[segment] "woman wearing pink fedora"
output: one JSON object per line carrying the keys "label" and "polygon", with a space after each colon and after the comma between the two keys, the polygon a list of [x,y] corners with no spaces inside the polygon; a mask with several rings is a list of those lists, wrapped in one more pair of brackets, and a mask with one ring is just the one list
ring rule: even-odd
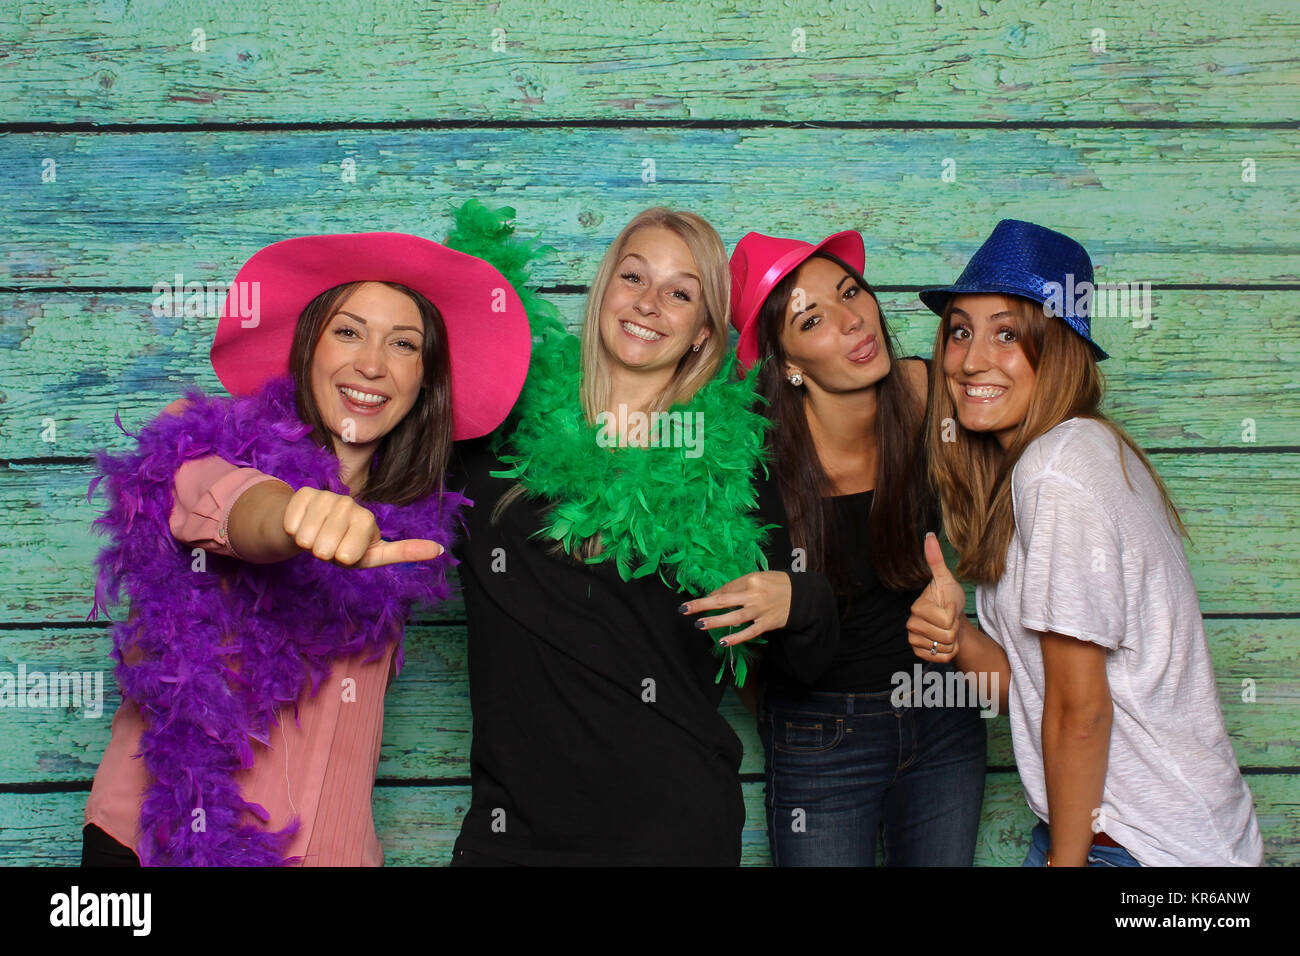
{"label": "woman wearing pink fedora", "polygon": [[[725,247],[711,225],[691,213],[654,208],[635,216],[607,250],[590,289],[581,337],[547,321],[542,302],[531,308],[539,338],[521,401],[493,441],[458,443],[456,473],[475,502],[458,555],[466,602],[474,734],[471,755],[472,795],[452,864],[737,865],[745,814],[739,778],[741,743],[717,709],[725,681],[743,682],[746,662],[740,652],[720,647],[678,612],[684,594],[702,593],[763,564],[762,529],[754,514],[753,476],[761,456],[763,417],[752,410],[753,388],[727,379],[725,326],[728,300]],[[514,213],[476,208],[462,217],[450,242],[498,263],[520,289],[528,278],[505,267],[523,258],[504,221]]]}
{"label": "woman wearing pink fedora", "polygon": [[926,491],[922,436],[927,368],[922,361],[898,360],[875,295],[863,277],[864,242],[857,232],[842,232],[816,244],[749,233],[731,255],[733,322],[739,331],[738,356],[743,368],[763,361],[756,378],[772,419],[770,480],[762,485],[761,510],[766,521],[787,527],[770,550],[772,571],[750,574],[688,605],[688,613],[726,609],[705,626],[744,626],[726,642],[768,633],[759,728],[766,752],[768,830],[776,865],[875,865],[878,839],[887,865],[969,865],[973,857],[982,799],[986,743],[976,701],[937,701],[922,691],[951,667],[915,668],[905,628],[909,608],[929,578],[919,537],[933,508]]}
{"label": "woman wearing pink fedora", "polygon": [[498,271],[477,259],[410,235],[379,233],[304,237],[277,243],[254,254],[234,279],[211,351],[213,368],[233,399],[193,391],[140,431],[131,453],[97,456],[110,507],[95,524],[113,540],[98,558],[97,607],[126,593],[131,615],[113,626],[115,668],[124,697],[85,811],[85,864],[265,865],[296,861],[311,865],[379,865],[384,858],[372,822],[370,796],[379,757],[385,691],[400,664],[404,621],[410,607],[446,599],[447,548],[458,531],[465,498],[446,489],[444,478],[453,439],[475,438],[495,428],[513,405],[527,370],[530,340],[522,303]]}
{"label": "woman wearing pink fedora", "polygon": [[908,626],[915,652],[924,661],[953,661],[964,670],[995,675],[1010,719],[1015,758],[1029,804],[1038,818],[1025,866],[1258,865],[1263,855],[1251,794],[1240,774],[1222,716],[1196,591],[1181,541],[1185,531],[1162,482],[1141,449],[1099,410],[1103,389],[1097,363],[1107,357],[1091,336],[1092,263],[1074,239],[1032,223],[1004,219],[994,230],[953,286],[922,291],[921,300],[941,317],[933,352],[940,371],[932,381],[927,429],[931,468],[942,500],[944,524],[961,557],[955,573],[977,583],[978,629],[963,615],[964,594],[933,540],[925,544],[933,580],[913,607]]}

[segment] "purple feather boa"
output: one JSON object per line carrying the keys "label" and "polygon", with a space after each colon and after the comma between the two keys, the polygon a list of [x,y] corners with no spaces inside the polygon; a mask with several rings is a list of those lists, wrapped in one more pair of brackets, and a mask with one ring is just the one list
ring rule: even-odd
{"label": "purple feather boa", "polygon": [[[147,725],[140,746],[152,782],[142,802],[140,855],[144,865],[273,865],[282,863],[299,821],[277,832],[241,821],[245,810],[267,822],[266,809],[244,800],[231,774],[253,764],[252,739],[268,745],[277,707],[293,705],[307,686],[314,696],[333,662],[361,653],[378,659],[391,639],[399,642],[395,664],[401,669],[404,622],[413,604],[438,604],[450,595],[445,570],[454,563],[448,552],[433,561],[348,570],[305,554],[274,564],[252,564],[208,553],[205,572],[192,570],[192,553],[172,536],[173,478],[182,462],[211,455],[276,476],[295,489],[307,485],[345,494],[334,453],[311,442],[310,428],[297,417],[292,381],[284,376],[247,398],[208,397],[195,389],[187,393],[188,407],[180,414],[163,414],[140,431],[135,452],[119,455],[97,454],[99,476],[91,482],[88,499],[106,478],[109,507],[94,525],[113,542],[99,554],[95,601],[89,618],[125,593],[131,602],[131,616],[113,625],[115,672],[123,694],[139,703]],[[467,498],[445,491],[406,506],[366,503],[385,539],[431,538],[450,550]]]}

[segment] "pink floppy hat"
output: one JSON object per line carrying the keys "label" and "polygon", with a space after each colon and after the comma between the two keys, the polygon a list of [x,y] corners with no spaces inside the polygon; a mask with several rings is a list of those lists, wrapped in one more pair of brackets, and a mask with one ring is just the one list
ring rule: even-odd
{"label": "pink floppy hat", "polygon": [[438,308],[446,327],[450,360],[453,440],[482,437],[500,425],[513,406],[525,381],[531,349],[531,335],[525,311],[517,293],[500,272],[484,261],[423,238],[399,233],[362,233],[300,237],[277,242],[255,253],[242,267],[228,293],[211,350],[212,365],[224,387],[235,396],[249,395],[270,379],[286,375],[293,336],[301,312],[319,293],[354,280],[398,283],[421,293]]}
{"label": "pink floppy hat", "polygon": [[830,236],[816,245],[798,240],[767,236],[754,232],[749,233],[738,242],[730,259],[731,283],[731,322],[738,332],[737,359],[743,376],[758,360],[758,319],[763,303],[774,287],[816,252],[824,251],[842,260],[860,273],[865,270],[865,247],[861,235],[855,231],[844,231]]}

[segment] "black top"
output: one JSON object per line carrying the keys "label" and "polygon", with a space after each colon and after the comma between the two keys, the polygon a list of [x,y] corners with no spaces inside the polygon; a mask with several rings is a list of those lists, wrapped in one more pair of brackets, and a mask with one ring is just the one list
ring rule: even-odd
{"label": "black top", "polygon": [[[827,579],[811,570],[791,578],[805,578],[803,599],[812,603],[800,609],[799,620],[812,622],[792,640],[784,631],[771,635],[762,672],[770,689],[796,695],[809,692],[867,693],[893,689],[892,674],[901,671],[909,673],[917,660],[908,641],[906,626],[912,604],[918,599],[923,589],[894,591],[883,586],[874,569],[871,550],[870,513],[874,491],[829,498],[837,524],[838,561],[847,572],[850,593],[837,600]],[[760,484],[759,507],[763,523],[786,522],[775,477]],[[825,622],[833,614],[839,619],[837,632]],[[789,568],[789,557],[773,567]],[[800,595],[792,599],[792,613]]]}
{"label": "black top", "polygon": [[[738,864],[745,813],[738,776],[743,747],[716,707],[727,684],[714,681],[719,662],[706,635],[676,609],[688,597],[666,586],[655,574],[625,583],[611,562],[587,566],[555,549],[554,542],[536,537],[546,505],[520,495],[493,525],[490,515],[513,481],[491,477],[488,472],[505,468],[482,440],[457,444],[453,469],[475,505],[467,511],[467,539],[457,548],[468,619],[470,687],[474,729],[471,753],[472,799],[455,848],[504,861],[528,864]],[[828,583],[810,581],[799,588],[808,608],[831,600]],[[791,644],[825,642],[792,626]]]}

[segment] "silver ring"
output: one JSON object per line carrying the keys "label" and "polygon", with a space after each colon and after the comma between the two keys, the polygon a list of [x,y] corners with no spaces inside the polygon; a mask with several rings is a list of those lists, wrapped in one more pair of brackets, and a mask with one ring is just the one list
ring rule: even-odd
{"label": "silver ring", "polygon": [[937,642],[933,641],[932,642],[930,653],[934,656],[937,652]]}

